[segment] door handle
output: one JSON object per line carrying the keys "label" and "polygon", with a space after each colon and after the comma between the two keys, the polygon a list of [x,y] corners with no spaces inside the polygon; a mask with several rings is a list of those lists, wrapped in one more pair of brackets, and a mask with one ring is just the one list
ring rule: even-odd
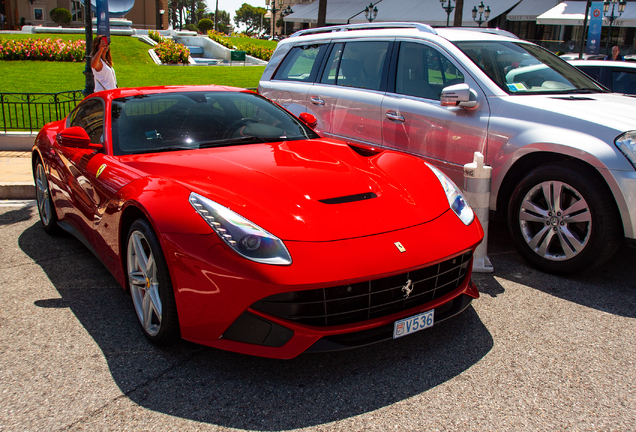
{"label": "door handle", "polygon": [[318,96],[313,96],[309,98],[314,105],[323,106],[325,105],[325,102]]}
{"label": "door handle", "polygon": [[387,111],[385,114],[387,118],[394,121],[403,122],[405,121],[405,118],[397,113],[396,111]]}

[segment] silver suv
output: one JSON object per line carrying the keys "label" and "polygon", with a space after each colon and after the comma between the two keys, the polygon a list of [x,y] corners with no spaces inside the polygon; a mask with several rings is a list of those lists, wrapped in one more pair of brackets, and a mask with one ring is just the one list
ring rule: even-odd
{"label": "silver suv", "polygon": [[318,117],[316,131],[324,136],[341,139],[355,146],[393,149],[414,154],[443,169],[457,184],[463,184],[463,165],[473,160],[474,151],[480,151],[493,169],[490,209],[507,218],[511,235],[520,253],[534,266],[551,273],[568,273],[591,268],[611,258],[623,238],[636,245],[636,99],[611,93],[571,65],[546,50],[498,29],[436,29],[417,23],[377,23],[304,30],[279,43],[259,83],[259,92],[298,115],[306,111]]}

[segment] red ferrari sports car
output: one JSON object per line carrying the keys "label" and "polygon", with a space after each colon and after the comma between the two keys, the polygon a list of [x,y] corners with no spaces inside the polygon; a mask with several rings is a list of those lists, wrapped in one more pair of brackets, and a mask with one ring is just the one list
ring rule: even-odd
{"label": "red ferrari sports car", "polygon": [[339,141],[320,138],[312,129],[315,117],[302,113],[300,119],[255,93],[233,87],[174,87],[118,89],[96,93],[83,100],[65,120],[50,123],[40,131],[33,148],[33,166],[40,217],[46,233],[67,230],[83,242],[104,264],[124,288],[129,290],[143,333],[155,344],[170,344],[182,339],[226,350],[274,358],[292,358],[302,353],[338,350],[405,336],[455,315],[465,309],[479,293],[471,280],[472,254],[483,237],[482,228],[456,186],[438,170],[415,157],[381,149],[362,148]]}

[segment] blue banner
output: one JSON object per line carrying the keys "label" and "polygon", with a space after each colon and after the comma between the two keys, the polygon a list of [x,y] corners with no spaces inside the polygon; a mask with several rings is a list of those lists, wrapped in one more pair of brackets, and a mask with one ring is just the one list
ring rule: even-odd
{"label": "blue banner", "polygon": [[97,27],[97,35],[102,36],[106,36],[110,44],[110,30],[109,15],[108,0],[96,0]]}
{"label": "blue banner", "polygon": [[601,34],[603,21],[603,2],[598,1],[594,2],[591,2],[587,42],[586,46],[585,53],[590,54],[599,54]]}

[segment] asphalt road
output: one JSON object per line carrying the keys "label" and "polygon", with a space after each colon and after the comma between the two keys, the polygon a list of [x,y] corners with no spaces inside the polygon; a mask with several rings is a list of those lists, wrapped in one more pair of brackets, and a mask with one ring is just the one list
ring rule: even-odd
{"label": "asphalt road", "polygon": [[622,248],[611,263],[594,272],[566,278],[547,275],[528,267],[514,250],[503,227],[491,222],[489,253],[496,272],[473,275],[482,296],[462,315],[410,336],[364,348],[336,353],[304,355],[289,361],[254,358],[186,343],[162,350],[148,343],[137,324],[129,296],[81,243],[70,236],[50,237],[41,229],[33,203],[2,203],[0,210],[0,431],[47,430],[252,430],[387,431],[391,430],[472,431],[636,430],[636,314],[635,249]]}

